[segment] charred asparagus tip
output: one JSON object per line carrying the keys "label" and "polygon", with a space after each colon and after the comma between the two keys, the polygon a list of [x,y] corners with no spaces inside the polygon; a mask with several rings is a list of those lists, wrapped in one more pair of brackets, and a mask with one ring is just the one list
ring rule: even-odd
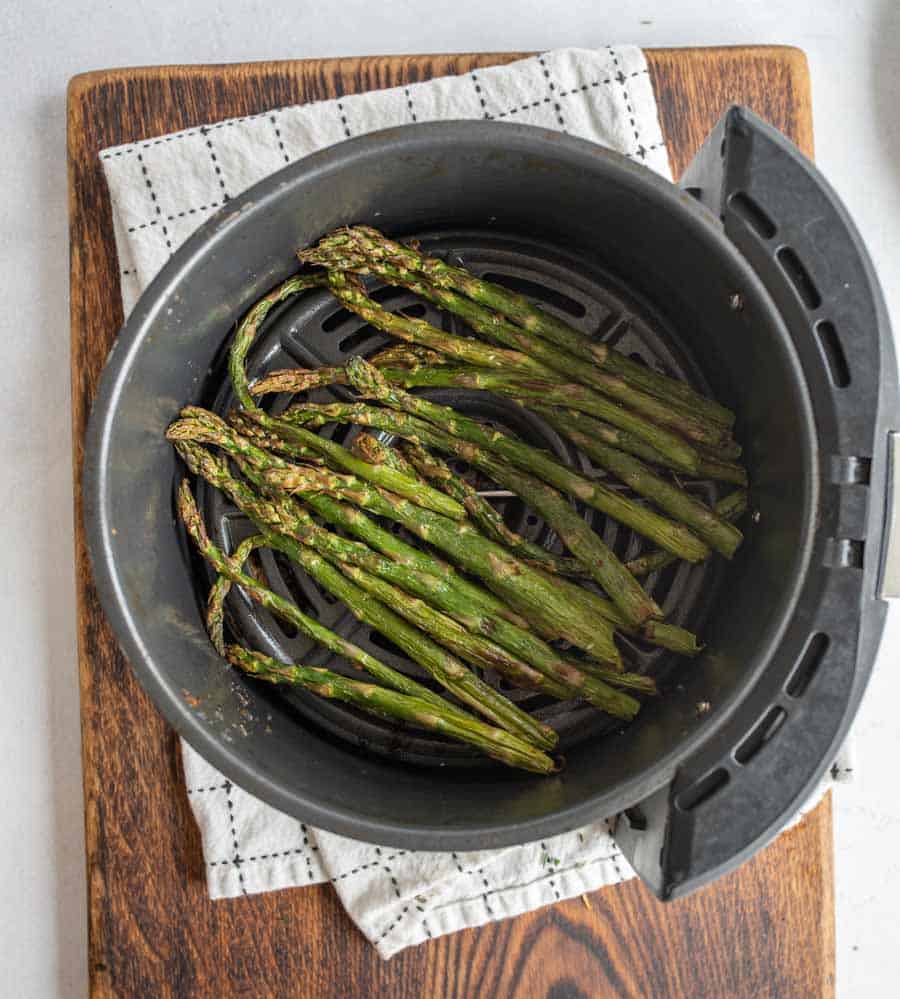
{"label": "charred asparagus tip", "polygon": [[177,504],[180,518],[189,534],[194,538],[200,548],[208,547],[211,543],[201,516],[198,509],[187,478],[185,477],[180,484],[177,497]]}
{"label": "charred asparagus tip", "polygon": [[368,398],[385,399],[390,393],[390,388],[386,380],[380,371],[362,357],[356,355],[348,361],[346,367],[348,376],[352,385],[361,396]]}

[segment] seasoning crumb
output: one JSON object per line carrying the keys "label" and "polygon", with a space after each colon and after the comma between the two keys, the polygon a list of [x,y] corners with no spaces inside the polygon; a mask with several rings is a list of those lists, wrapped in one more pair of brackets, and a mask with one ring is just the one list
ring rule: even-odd
{"label": "seasoning crumb", "polygon": [[751,520],[754,524],[758,524],[761,519],[761,513],[758,509],[751,512]]}
{"label": "seasoning crumb", "polygon": [[733,293],[729,298],[729,306],[734,311],[742,311],[744,304],[743,296],[739,293]]}
{"label": "seasoning crumb", "polygon": [[698,715],[703,715],[709,712],[711,708],[710,702],[706,701],[701,701],[696,704],[696,711]]}

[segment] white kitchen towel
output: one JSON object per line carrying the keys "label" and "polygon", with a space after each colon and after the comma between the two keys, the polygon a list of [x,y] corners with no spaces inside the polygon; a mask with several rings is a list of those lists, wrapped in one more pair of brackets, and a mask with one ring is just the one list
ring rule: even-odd
{"label": "white kitchen towel", "polygon": [[[275,109],[245,118],[228,120],[103,151],[101,157],[111,197],[125,314],[177,247],[208,216],[255,182],[305,155],[347,138],[394,125],[444,119],[490,119],[527,123],[573,134],[617,150],[669,178],[669,166],[645,58],[637,47],[611,46],[596,50],[565,49],[478,72],[302,106]],[[428,938],[510,916],[630,878],[634,874],[616,846],[607,821],[527,846],[471,853],[426,853],[373,846],[309,827],[270,808],[232,784],[184,743],[182,749],[187,789],[201,833],[209,893],[218,898],[331,881],[351,917],[384,957]],[[839,762],[831,776],[844,777],[848,765]]]}

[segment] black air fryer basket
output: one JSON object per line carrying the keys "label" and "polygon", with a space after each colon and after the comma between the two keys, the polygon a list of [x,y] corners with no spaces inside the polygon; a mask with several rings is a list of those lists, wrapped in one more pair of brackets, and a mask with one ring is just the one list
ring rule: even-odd
{"label": "black air fryer basket", "polygon": [[[557,133],[506,124],[465,122],[410,126],[349,141],[288,168],[232,202],[183,246],[138,304],[111,357],[92,417],[84,472],[88,532],[101,598],[140,678],[176,729],[231,779],[284,811],[355,838],[421,849],[476,849],[530,841],[622,812],[615,836],[638,872],[664,899],[683,894],[732,868],[770,839],[808,797],[840,747],[866,684],[884,623],[884,596],[898,589],[890,554],[890,452],[898,422],[895,360],[883,303],[868,257],[842,205],[812,165],[782,136],[744,109],[725,114],[676,188],[620,156]],[[435,736],[384,722],[302,692],[268,690],[225,669],[204,636],[200,601],[211,578],[190,552],[173,517],[173,488],[183,473],[162,435],[183,404],[198,402],[225,413],[233,403],[224,363],[229,329],[247,306],[291,271],[293,251],[341,224],[368,222],[520,291],[593,337],[713,394],[734,409],[752,487],[745,543],[733,561],[669,567],[647,582],[671,621],[699,631],[707,649],[691,662],[632,640],[622,647],[632,667],[656,675],[664,691],[625,729],[577,703],[558,703],[531,692],[508,690],[519,704],[557,727],[568,766],[558,778],[516,774]],[[288,302],[268,318],[250,357],[251,376],[276,367],[330,364],[377,351],[387,340],[323,291]],[[261,565],[272,584],[326,624],[395,667],[421,677],[421,671],[287,561],[265,552]],[[591,476],[598,474],[587,459],[539,418],[488,392],[446,391],[430,395],[516,433]],[[348,669],[234,592],[228,622],[243,642],[281,658]],[[197,494],[214,538],[232,548],[250,527],[218,494],[200,485]],[[509,525],[531,539],[561,551],[553,532],[514,496],[496,496]],[[413,312],[461,333],[466,328],[399,289],[373,288],[385,307]],[[583,515],[624,559],[642,550],[639,537],[586,508]],[[710,504],[720,496],[709,482],[686,483]],[[458,462],[456,470],[489,494],[495,487]],[[346,444],[358,430],[332,426],[325,431]],[[313,394],[314,402],[347,394],[336,387]]]}

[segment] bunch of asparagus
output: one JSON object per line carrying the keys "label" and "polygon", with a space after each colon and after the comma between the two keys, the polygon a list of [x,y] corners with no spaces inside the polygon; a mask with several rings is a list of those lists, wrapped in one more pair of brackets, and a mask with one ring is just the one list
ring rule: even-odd
{"label": "bunch of asparagus", "polygon": [[[564,700],[577,698],[616,718],[630,720],[656,688],[652,678],[628,671],[614,637],[617,631],[689,656],[701,649],[695,635],[668,622],[639,579],[679,559],[697,563],[716,552],[730,559],[743,539],[734,522],[747,510],[746,477],[731,430],[734,414],[682,383],[642,366],[550,315],[523,297],[363,227],[338,230],[298,256],[309,267],[274,290],[248,311],[234,338],[228,367],[239,407],[225,418],[188,406],[167,432],[190,472],[223,492],[259,531],[230,554],[216,547],[208,536],[186,479],[179,490],[179,512],[190,536],[219,576],[209,595],[207,624],[212,642],[230,664],[264,681],[294,685],[387,718],[441,733],[515,767],[546,774],[556,772],[556,732],[515,705],[484,678],[496,672],[514,685]],[[355,356],[344,367],[277,371],[250,385],[244,365],[255,336],[271,307],[299,293],[326,286],[343,305],[397,340],[369,361]],[[260,547],[274,549],[303,568],[316,582],[425,669],[435,687],[414,681],[329,630],[246,571],[245,562]],[[540,416],[583,451],[609,477],[601,482],[578,473],[540,449],[409,390],[458,385],[498,393]],[[369,676],[367,681],[274,659],[225,642],[225,599],[232,585]],[[452,470],[441,455],[462,458],[486,479],[518,496],[556,531],[568,553],[554,554],[513,532],[486,498]],[[366,293],[363,277],[402,287],[463,319],[474,335],[465,338],[380,306]],[[601,511],[648,539],[650,550],[624,564],[579,514],[573,500]],[[269,393],[298,393],[335,383],[353,387],[358,400],[324,405],[298,403],[274,418],[256,400]],[[369,432],[360,433],[349,450],[316,432],[334,421],[374,429],[402,442],[389,448]],[[741,486],[711,508],[685,488],[680,475]],[[378,521],[399,523],[424,544],[412,546]]]}

